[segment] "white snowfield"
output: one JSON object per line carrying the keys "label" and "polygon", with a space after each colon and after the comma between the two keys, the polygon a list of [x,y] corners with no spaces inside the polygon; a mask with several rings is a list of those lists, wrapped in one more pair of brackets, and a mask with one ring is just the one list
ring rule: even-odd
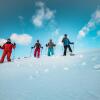
{"label": "white snowfield", "polygon": [[29,58],[15,59],[14,62],[8,63],[0,64],[0,100],[100,100],[100,50],[96,50],[96,51],[87,52],[78,54],[74,56],[71,56],[67,55],[66,57],[60,56],[56,56],[50,57],[44,56],[39,59],[33,58],[34,57]]}

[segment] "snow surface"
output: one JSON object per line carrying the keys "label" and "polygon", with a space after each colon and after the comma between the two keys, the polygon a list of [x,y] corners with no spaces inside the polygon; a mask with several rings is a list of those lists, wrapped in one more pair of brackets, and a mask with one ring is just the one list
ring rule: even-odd
{"label": "snow surface", "polygon": [[14,60],[14,62],[8,63],[0,64],[0,100],[100,100],[100,50],[96,50],[98,51],[94,51],[82,53],[72,56],[67,55],[66,57],[60,56],[56,56],[50,57],[44,56],[39,59],[33,58],[34,57],[29,58],[25,58],[19,59]]}

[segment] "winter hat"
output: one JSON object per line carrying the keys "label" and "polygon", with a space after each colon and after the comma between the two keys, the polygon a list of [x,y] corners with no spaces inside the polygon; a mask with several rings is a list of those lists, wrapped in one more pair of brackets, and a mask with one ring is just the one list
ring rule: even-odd
{"label": "winter hat", "polygon": [[67,36],[67,34],[63,35],[66,36]]}
{"label": "winter hat", "polygon": [[9,38],[8,37],[7,42],[11,42],[11,39]]}
{"label": "winter hat", "polygon": [[36,41],[39,42],[39,40]]}
{"label": "winter hat", "polygon": [[49,40],[52,42],[52,39]]}

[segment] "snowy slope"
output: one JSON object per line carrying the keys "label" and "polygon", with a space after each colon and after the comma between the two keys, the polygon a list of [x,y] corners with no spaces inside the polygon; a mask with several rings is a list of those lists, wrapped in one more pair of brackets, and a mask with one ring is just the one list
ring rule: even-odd
{"label": "snowy slope", "polygon": [[69,55],[65,57],[60,56],[50,57],[44,56],[39,59],[33,58],[34,57],[29,58],[17,59],[13,62],[9,63],[0,64],[0,100],[100,100],[100,50],[96,50],[96,51],[87,52],[78,54],[75,56],[69,56]]}

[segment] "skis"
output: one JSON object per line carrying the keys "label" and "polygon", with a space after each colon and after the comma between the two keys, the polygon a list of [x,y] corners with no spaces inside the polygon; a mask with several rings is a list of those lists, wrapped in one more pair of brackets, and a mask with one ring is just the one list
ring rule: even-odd
{"label": "skis", "polygon": [[66,57],[67,56],[75,56],[77,54],[71,53],[72,54],[67,53],[69,54],[63,55],[61,55]]}
{"label": "skis", "polygon": [[75,56],[75,54],[70,54],[70,56]]}

